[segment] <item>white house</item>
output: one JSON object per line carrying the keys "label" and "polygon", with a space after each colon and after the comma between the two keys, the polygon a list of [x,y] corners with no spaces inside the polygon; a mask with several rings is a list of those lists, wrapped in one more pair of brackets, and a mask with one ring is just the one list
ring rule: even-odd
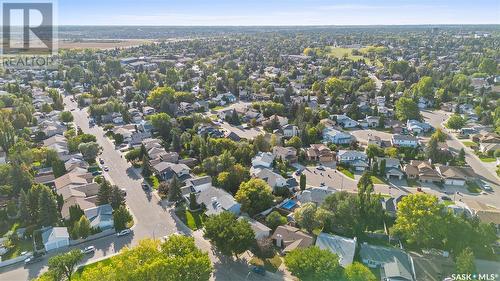
{"label": "white house", "polygon": [[353,136],[349,134],[335,129],[330,127],[323,129],[323,139],[328,142],[331,142],[335,144],[349,144],[353,142],[354,141],[354,137]]}
{"label": "white house", "polygon": [[394,134],[391,139],[391,143],[393,146],[400,147],[411,147],[415,148],[419,145],[418,140],[416,137],[409,135],[404,135]]}
{"label": "white house", "polygon": [[253,158],[252,159],[252,167],[267,167],[267,168],[271,167],[274,160],[274,156],[272,153],[268,152],[260,152]]}
{"label": "white house", "polygon": [[328,250],[335,254],[339,257],[339,261],[340,265],[344,268],[353,263],[357,242],[356,236],[354,239],[352,239],[321,232],[318,236],[316,240],[316,246],[323,250]]}
{"label": "white house", "polygon": [[43,229],[42,230],[42,241],[44,245],[44,247],[47,252],[53,250],[60,248],[69,246],[69,235],[68,231],[66,227],[51,227]]}
{"label": "white house", "polygon": [[273,190],[278,187],[283,187],[287,186],[287,182],[285,178],[269,169],[265,168],[253,168],[253,166],[250,170],[250,174],[255,177],[259,178],[265,181],[270,185]]}
{"label": "white house", "polygon": [[289,138],[296,136],[299,134],[299,129],[298,127],[294,125],[289,124],[282,127],[284,137]]}
{"label": "white house", "polygon": [[255,238],[256,240],[263,239],[269,237],[271,233],[271,229],[265,225],[255,220],[245,216],[243,216],[237,219],[242,220],[247,220],[255,234]]}
{"label": "white house", "polygon": [[336,119],[337,124],[341,125],[344,128],[353,128],[359,126],[359,123],[356,121],[345,115],[334,115]]}
{"label": "white house", "polygon": [[110,204],[105,204],[91,208],[89,208],[84,210],[84,214],[89,221],[92,228],[98,228],[102,230],[110,229],[114,227],[113,214],[113,210]]}

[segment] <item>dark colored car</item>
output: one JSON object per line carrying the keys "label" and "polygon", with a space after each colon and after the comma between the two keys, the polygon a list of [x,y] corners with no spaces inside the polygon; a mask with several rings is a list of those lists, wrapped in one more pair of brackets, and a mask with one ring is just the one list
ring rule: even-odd
{"label": "dark colored car", "polygon": [[251,269],[251,271],[257,274],[262,275],[264,276],[266,273],[266,269],[265,271],[264,267],[260,266],[252,266]]}

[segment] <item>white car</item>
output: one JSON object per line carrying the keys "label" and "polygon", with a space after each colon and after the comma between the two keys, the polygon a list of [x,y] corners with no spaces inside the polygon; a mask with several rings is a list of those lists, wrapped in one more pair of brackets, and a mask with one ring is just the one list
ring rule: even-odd
{"label": "white car", "polygon": [[131,230],[129,229],[125,229],[117,233],[118,238],[119,237],[127,235],[131,233]]}
{"label": "white car", "polygon": [[89,246],[81,250],[81,253],[85,254],[89,254],[95,252],[95,247],[93,246]]}
{"label": "white car", "polygon": [[482,186],[484,190],[488,191],[492,191],[492,190],[491,186],[486,182],[487,181],[481,180]]}

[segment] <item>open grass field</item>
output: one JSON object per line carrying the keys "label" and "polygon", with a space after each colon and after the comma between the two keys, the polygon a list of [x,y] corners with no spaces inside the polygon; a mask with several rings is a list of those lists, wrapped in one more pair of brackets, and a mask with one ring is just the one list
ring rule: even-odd
{"label": "open grass field", "polygon": [[151,40],[137,39],[113,39],[107,40],[92,39],[88,40],[59,40],[58,45],[58,49],[103,49],[126,48],[133,47],[153,42]]}
{"label": "open grass field", "polygon": [[341,58],[346,57],[351,60],[359,60],[364,58],[363,56],[359,55],[353,55],[352,52],[354,50],[353,48],[333,47],[328,47],[327,50],[328,55],[337,58]]}

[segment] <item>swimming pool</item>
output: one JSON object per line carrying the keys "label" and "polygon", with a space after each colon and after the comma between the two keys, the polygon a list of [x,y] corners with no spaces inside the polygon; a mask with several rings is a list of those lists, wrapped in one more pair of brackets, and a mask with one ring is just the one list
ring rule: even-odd
{"label": "swimming pool", "polygon": [[282,205],[282,208],[288,210],[290,210],[294,208],[297,204],[295,201],[291,200],[288,201]]}

